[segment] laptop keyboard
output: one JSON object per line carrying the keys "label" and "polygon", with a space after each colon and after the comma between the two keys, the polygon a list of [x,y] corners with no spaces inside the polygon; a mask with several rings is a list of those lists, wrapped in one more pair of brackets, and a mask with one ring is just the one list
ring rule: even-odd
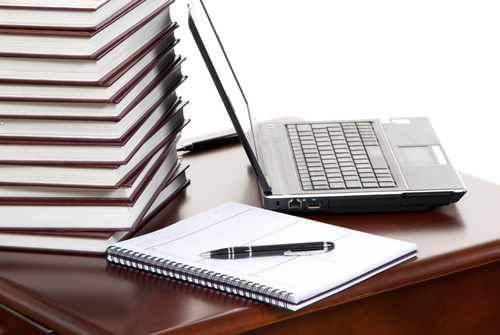
{"label": "laptop keyboard", "polygon": [[371,122],[346,122],[344,123],[318,124],[295,124],[287,125],[287,129],[301,181],[304,190],[356,189],[363,188],[386,188],[397,187],[380,147],[372,126]]}

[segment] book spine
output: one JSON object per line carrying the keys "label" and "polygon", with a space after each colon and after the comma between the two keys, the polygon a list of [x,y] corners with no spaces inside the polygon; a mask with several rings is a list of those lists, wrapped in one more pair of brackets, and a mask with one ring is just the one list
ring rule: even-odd
{"label": "book spine", "polygon": [[238,278],[198,267],[192,266],[139,252],[115,246],[111,246],[106,249],[105,254],[107,261],[118,264],[150,272],[172,278],[219,290],[287,309],[290,302],[290,297],[292,293],[243,279]]}

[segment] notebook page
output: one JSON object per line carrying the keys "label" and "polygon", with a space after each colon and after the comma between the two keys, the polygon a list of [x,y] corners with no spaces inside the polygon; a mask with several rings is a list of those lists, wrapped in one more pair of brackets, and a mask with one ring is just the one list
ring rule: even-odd
{"label": "notebook page", "polygon": [[[126,241],[115,244],[124,248],[139,251],[150,255],[225,274],[291,293],[290,301],[296,303],[337,287],[383,265],[416,249],[414,244],[363,233],[302,218],[261,209],[235,203],[228,203],[155,232]],[[281,256],[231,260],[206,259],[198,255],[210,250],[233,246],[290,243],[310,241],[335,241],[335,249],[327,253],[310,256]]]}

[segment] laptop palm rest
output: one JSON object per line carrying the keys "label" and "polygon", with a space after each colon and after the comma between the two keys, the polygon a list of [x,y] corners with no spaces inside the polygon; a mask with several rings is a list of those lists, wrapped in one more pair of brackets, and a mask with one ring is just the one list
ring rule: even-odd
{"label": "laptop palm rest", "polygon": [[402,172],[405,178],[410,190],[429,190],[452,189],[462,189],[463,185],[443,151],[439,140],[427,118],[411,118],[385,123],[383,126],[392,149],[399,163]]}

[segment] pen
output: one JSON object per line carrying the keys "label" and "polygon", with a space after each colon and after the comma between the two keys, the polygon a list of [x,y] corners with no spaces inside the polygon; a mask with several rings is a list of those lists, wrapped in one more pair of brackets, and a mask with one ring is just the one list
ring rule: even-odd
{"label": "pen", "polygon": [[321,241],[319,242],[293,243],[287,244],[266,245],[254,246],[244,246],[230,247],[209,251],[199,255],[206,258],[227,259],[238,259],[254,257],[271,256],[296,256],[309,255],[328,252],[334,249],[334,242]]}
{"label": "pen", "polygon": [[177,147],[177,151],[188,151],[192,152],[210,148],[225,144],[230,143],[238,139],[236,133],[230,133],[232,134],[221,135],[223,136],[214,137],[185,144]]}

